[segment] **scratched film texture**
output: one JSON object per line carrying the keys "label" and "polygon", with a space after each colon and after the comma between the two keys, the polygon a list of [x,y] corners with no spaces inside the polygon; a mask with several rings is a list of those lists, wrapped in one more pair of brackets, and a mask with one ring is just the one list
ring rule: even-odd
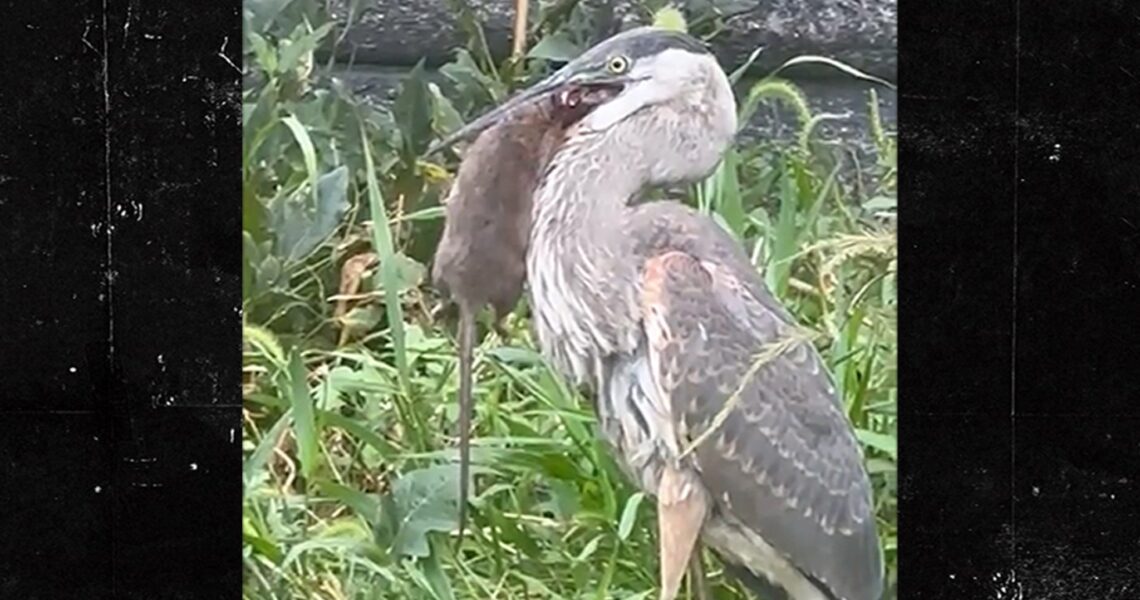
{"label": "scratched film texture", "polygon": [[900,430],[902,449],[900,493],[900,598],[1078,599],[1140,597],[1140,414],[1140,161],[1137,99],[1140,93],[1140,11],[1135,3],[1030,3],[1008,2],[900,3],[900,156],[903,163],[900,186]]}
{"label": "scratched film texture", "polygon": [[240,588],[240,352],[240,90],[240,5],[100,0],[62,3],[8,3],[3,14],[4,83],[1,87],[0,209],[4,223],[0,372],[4,383],[0,430],[0,499],[0,598],[216,598],[233,596]]}

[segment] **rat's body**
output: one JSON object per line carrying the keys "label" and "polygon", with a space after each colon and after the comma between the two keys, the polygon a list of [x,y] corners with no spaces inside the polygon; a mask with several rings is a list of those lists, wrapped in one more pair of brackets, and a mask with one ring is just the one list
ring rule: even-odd
{"label": "rat's body", "polygon": [[473,356],[476,333],[476,315],[486,304],[493,308],[496,328],[502,333],[501,321],[516,305],[522,293],[526,274],[526,253],[530,233],[532,197],[540,177],[570,128],[592,108],[609,97],[606,90],[574,87],[539,98],[482,132],[466,151],[447,201],[445,227],[434,258],[432,277],[434,285],[458,305],[460,473],[459,537],[463,535],[467,497]]}

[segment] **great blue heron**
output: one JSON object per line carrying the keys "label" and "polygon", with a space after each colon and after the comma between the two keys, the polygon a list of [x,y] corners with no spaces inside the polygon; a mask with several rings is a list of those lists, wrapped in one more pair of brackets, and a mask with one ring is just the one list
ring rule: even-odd
{"label": "great blue heron", "polygon": [[491,125],[519,104],[567,85],[621,85],[621,92],[582,118],[556,153],[536,188],[526,265],[535,329],[543,354],[565,377],[592,391],[600,428],[630,479],[657,501],[661,598],[674,599],[699,538],[751,587],[796,600],[876,600],[882,593],[883,569],[870,486],[857,442],[823,361],[790,315],[769,291],[738,243],[712,220],[676,201],[633,203],[644,188],[697,181],[713,172],[737,131],[736,103],[727,77],[707,48],[686,34],[644,26],[612,36],[452,137],[467,137]]}

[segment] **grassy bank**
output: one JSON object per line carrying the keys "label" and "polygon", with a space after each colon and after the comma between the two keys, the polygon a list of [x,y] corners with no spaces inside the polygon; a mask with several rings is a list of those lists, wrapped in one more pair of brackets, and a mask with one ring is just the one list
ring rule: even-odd
{"label": "grassy bank", "polygon": [[[509,340],[488,334],[478,352],[474,460],[479,482],[472,513],[474,530],[457,552],[454,543],[457,491],[454,443],[456,368],[452,333],[425,278],[425,267],[440,232],[439,200],[455,167],[422,158],[428,143],[548,68],[544,62],[494,64],[481,54],[477,26],[470,20],[472,44],[441,70],[449,85],[428,84],[419,69],[411,71],[391,109],[367,105],[328,77],[312,51],[336,34],[317,11],[297,9],[247,27],[243,165],[245,369],[244,395],[245,497],[243,533],[247,598],[653,598],[657,564],[652,505],[624,481],[596,436],[588,402],[554,376],[538,357],[524,310],[511,318]],[[806,325],[820,334],[816,341],[834,373],[867,454],[891,580],[895,577],[896,455],[894,164],[893,133],[878,131],[878,163],[854,165],[844,148],[819,143],[814,132],[826,118],[811,114],[795,87],[775,77],[737,91],[743,114],[775,101],[801,110],[801,135],[793,144],[739,144],[710,179],[680,192],[739,238],[774,291]],[[708,563],[718,598],[746,597],[723,580],[711,556]],[[874,114],[876,101],[869,92],[867,110]]]}

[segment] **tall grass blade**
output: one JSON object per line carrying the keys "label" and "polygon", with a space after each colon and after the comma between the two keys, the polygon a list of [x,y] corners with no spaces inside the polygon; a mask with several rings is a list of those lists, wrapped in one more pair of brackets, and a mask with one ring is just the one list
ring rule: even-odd
{"label": "tall grass blade", "polygon": [[282,123],[287,126],[292,133],[301,150],[308,178],[308,182],[314,207],[319,205],[318,188],[319,175],[315,148],[306,128],[293,114],[282,119]]}
{"label": "tall grass blade", "polygon": [[372,230],[373,244],[380,261],[381,281],[384,289],[388,323],[399,380],[405,394],[410,391],[409,367],[406,352],[403,313],[399,295],[399,276],[392,237],[387,214],[376,175],[375,166],[366,132],[362,125],[360,131],[363,154],[365,160],[367,195],[373,222]]}
{"label": "tall grass blade", "polygon": [[758,47],[752,51],[746,61],[736,69],[729,75],[729,79],[730,85],[735,86],[742,78],[747,71],[759,56],[765,48],[762,47]]}
{"label": "tall grass blade", "polygon": [[308,480],[314,471],[318,455],[318,445],[316,425],[312,396],[307,383],[307,373],[299,351],[294,351],[290,357],[287,378],[287,387],[294,423],[294,432],[298,449],[302,475]]}
{"label": "tall grass blade", "polygon": [[724,158],[714,174],[716,184],[713,190],[711,205],[737,239],[743,239],[747,222],[747,217],[744,209],[742,196],[737,173],[739,160],[739,155],[735,149],[729,149],[725,154]]}
{"label": "tall grass blade", "polygon": [[256,475],[264,469],[267,461],[283,432],[291,425],[293,418],[291,411],[285,411],[264,435],[253,451],[246,459],[243,466],[243,476],[247,482],[251,481]]}
{"label": "tall grass blade", "polygon": [[821,64],[829,66],[839,70],[855,78],[879,84],[889,88],[893,90],[898,88],[896,85],[886,80],[866,73],[843,62],[823,56],[811,55],[801,55],[787,60],[773,71],[772,75],[777,74],[787,68],[792,66],[806,64]]}

